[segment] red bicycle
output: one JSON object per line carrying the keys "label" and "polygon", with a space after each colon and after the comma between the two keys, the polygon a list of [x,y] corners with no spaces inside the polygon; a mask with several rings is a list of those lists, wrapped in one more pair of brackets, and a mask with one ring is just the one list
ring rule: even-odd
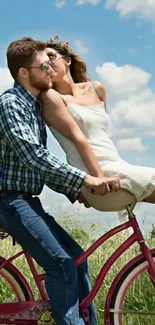
{"label": "red bicycle", "polygon": [[[136,284],[139,279],[145,277],[148,292],[150,297],[155,300],[155,249],[150,250],[146,244],[135,216],[127,206],[128,216],[128,221],[112,229],[102,236],[76,260],[76,266],[80,264],[98,248],[102,244],[111,237],[128,228],[132,228],[132,234],[119,246],[102,267],[98,275],[90,293],[80,305],[80,310],[83,314],[84,320],[86,325],[90,325],[88,311],[87,307],[95,297],[102,285],[104,285],[104,280],[111,267],[118,258],[132,245],[136,242],[140,245],[141,254],[132,259],[122,268],[113,281],[108,292],[104,308],[104,325],[149,325],[155,324],[155,302],[152,309],[146,304],[143,296],[143,292],[139,292],[138,296],[141,301],[141,309],[139,310],[133,296],[133,308],[128,308],[128,294],[132,288],[136,291]],[[0,257],[0,290],[2,289],[1,284],[4,280],[11,287],[12,291],[13,301],[4,301],[0,303],[0,324],[37,325],[43,325],[45,324],[52,325],[54,322],[52,318],[49,301],[43,283],[45,276],[44,274],[39,274],[32,258],[23,250],[15,255],[7,259]],[[41,300],[36,300],[29,284],[23,275],[12,263],[17,257],[24,254],[39,292],[41,296]],[[45,312],[49,312],[49,318],[44,320],[42,316]],[[1,228],[0,238],[3,239],[7,236]]]}

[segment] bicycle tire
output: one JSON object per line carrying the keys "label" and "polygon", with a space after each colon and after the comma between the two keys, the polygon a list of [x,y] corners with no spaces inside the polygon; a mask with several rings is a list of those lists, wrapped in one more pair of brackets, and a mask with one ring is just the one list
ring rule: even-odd
{"label": "bicycle tire", "polygon": [[[155,300],[155,290],[149,276],[148,272],[146,272],[148,269],[148,264],[145,258],[143,256],[142,258],[133,263],[126,271],[119,280],[116,284],[115,288],[113,290],[113,295],[111,296],[110,307],[110,323],[108,320],[107,325],[145,325],[149,324],[150,325],[155,324],[155,308],[148,313],[152,314],[150,317],[153,317],[153,322],[147,321],[147,316],[148,318],[147,311],[142,306],[138,315],[138,310],[137,306],[130,308],[126,306],[127,294],[131,291],[129,291],[134,285],[134,289],[136,288],[135,281],[139,281],[141,275],[146,278],[146,275],[148,275],[149,285],[152,286],[152,293],[154,290],[154,296],[152,298],[150,293],[151,300],[154,297]],[[155,250],[153,250],[152,256],[155,262]],[[146,320],[143,322],[137,318],[142,317]],[[121,313],[121,311],[123,308],[125,312]],[[141,297],[138,291],[139,299]],[[143,296],[144,291],[141,293]],[[134,296],[131,297],[135,300]],[[137,303],[138,305],[138,300]]]}
{"label": "bicycle tire", "polygon": [[[12,293],[13,292],[17,302],[26,301],[30,301],[34,299],[32,295],[28,290],[27,286],[24,282],[25,279],[22,276],[19,271],[15,266],[10,263],[1,268],[0,271],[0,296],[1,294],[1,284],[3,280],[9,285],[9,293],[11,289]],[[43,319],[41,318],[40,320],[36,321],[31,321],[31,324],[35,324],[44,325],[44,324],[53,325],[55,324],[53,319],[51,315],[51,311],[50,308],[47,312],[46,310],[46,315],[43,314]],[[8,320],[7,319],[5,320],[0,318],[0,324],[4,325],[5,324],[6,325]],[[4,258],[0,257],[0,265],[4,260]],[[2,302],[3,303],[4,303],[3,298],[1,302],[1,296],[0,298],[0,307]],[[15,321],[13,321],[13,324],[15,325]],[[20,321],[18,321],[19,325]],[[9,302],[8,301],[4,301],[7,302]],[[9,300],[10,303],[10,298]]]}
{"label": "bicycle tire", "polygon": [[[11,264],[6,265],[0,269],[0,294],[2,294],[2,297],[0,297],[0,304],[6,302],[8,302],[13,299],[13,301],[30,301],[30,297],[26,287],[16,272],[16,268]],[[4,294],[4,290],[3,286],[5,285],[7,291],[7,288],[10,295],[9,294],[9,299],[5,298],[7,300],[3,301]],[[6,324],[6,321],[8,320],[2,320],[1,322],[0,320],[0,324]],[[4,259],[0,257],[0,265],[4,260]],[[10,298],[11,295],[11,300]]]}
{"label": "bicycle tire", "polygon": [[[2,282],[2,280],[5,280],[8,284],[12,290],[15,294],[15,296],[17,299],[17,301],[29,301],[30,299],[29,294],[26,287],[22,281],[18,276],[15,271],[16,269],[12,264],[5,265],[3,268],[0,269],[0,277],[1,281],[0,282]],[[0,265],[3,261],[3,258],[0,257]],[[1,291],[2,293],[2,290]]]}

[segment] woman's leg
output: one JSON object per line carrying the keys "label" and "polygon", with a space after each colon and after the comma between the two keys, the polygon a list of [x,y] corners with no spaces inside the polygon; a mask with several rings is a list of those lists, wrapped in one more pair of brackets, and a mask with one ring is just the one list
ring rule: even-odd
{"label": "woman's leg", "polygon": [[155,204],[155,190],[151,193],[152,194],[143,200],[143,201],[149,203]]}

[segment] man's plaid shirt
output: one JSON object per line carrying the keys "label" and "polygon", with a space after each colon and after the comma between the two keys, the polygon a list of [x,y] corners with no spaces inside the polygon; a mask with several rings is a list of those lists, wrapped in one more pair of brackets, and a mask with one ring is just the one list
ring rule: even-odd
{"label": "man's plaid shirt", "polygon": [[45,184],[53,190],[57,192],[65,194],[72,203],[76,200],[84,178],[86,174],[81,171],[62,162],[50,153],[47,148],[46,145],[47,140],[46,129],[42,116],[39,100],[19,84],[15,83],[13,88],[6,91],[0,97],[0,191],[8,190],[15,191],[20,191],[34,195],[40,194],[44,184]]}

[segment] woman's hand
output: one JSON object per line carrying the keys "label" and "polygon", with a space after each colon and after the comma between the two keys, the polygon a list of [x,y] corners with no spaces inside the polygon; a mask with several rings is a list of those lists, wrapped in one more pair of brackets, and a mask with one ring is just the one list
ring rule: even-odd
{"label": "woman's hand", "polygon": [[122,185],[120,179],[116,177],[107,177],[99,178],[88,175],[86,175],[85,180],[84,178],[83,185],[87,188],[89,192],[95,195],[105,195],[110,192],[116,192],[121,189],[122,189]]}

